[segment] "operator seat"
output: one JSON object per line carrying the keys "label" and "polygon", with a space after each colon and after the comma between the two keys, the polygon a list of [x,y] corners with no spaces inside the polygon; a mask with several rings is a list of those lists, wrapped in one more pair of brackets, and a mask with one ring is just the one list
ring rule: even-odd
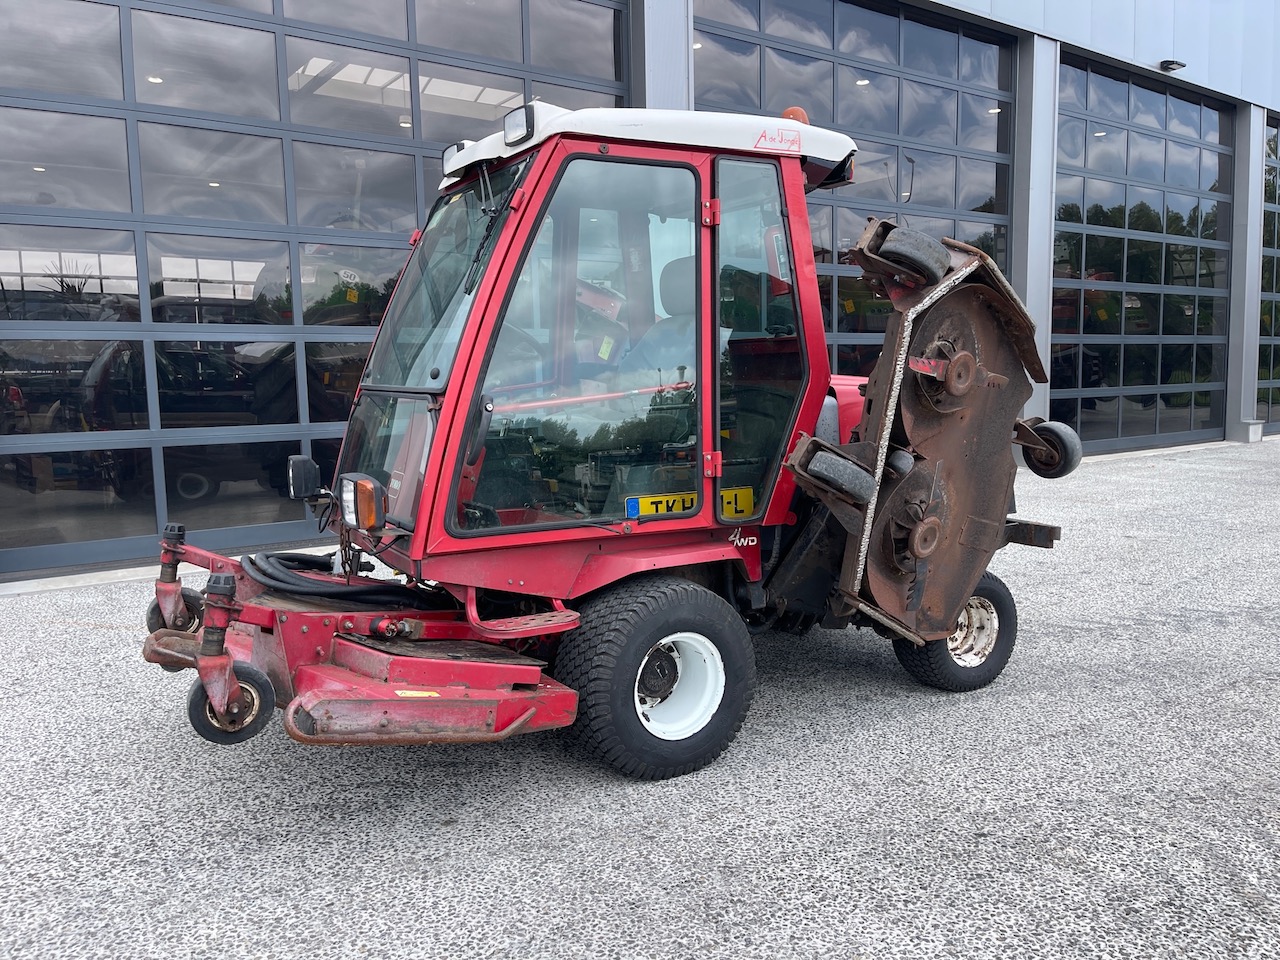
{"label": "operator seat", "polygon": [[655,322],[620,361],[618,370],[630,386],[644,386],[670,385],[682,379],[677,369],[682,365],[686,367],[683,380],[692,381],[696,378],[697,308],[696,256],[688,256],[671,261],[661,270],[659,292],[662,306],[668,315],[665,319]]}

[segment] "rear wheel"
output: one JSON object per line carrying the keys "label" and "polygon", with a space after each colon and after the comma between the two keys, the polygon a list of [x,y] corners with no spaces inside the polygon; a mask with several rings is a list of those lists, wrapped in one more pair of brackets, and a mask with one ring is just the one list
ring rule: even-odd
{"label": "rear wheel", "polygon": [[583,606],[580,626],[565,637],[556,658],[556,679],[579,692],[578,716],[567,737],[586,754],[633,778],[650,780],[664,779],[698,770],[719,756],[738,733],[749,706],[755,681],[754,652],[745,626],[734,608],[704,587],[676,577],[663,575],[627,582],[601,594]]}
{"label": "rear wheel", "polygon": [[918,646],[905,639],[894,638],[893,647],[898,660],[911,676],[922,684],[953,692],[967,692],[990,684],[1002,672],[1013,652],[1017,630],[1016,604],[1006,585],[995,575],[988,572],[983,574],[973,594],[959,615],[955,632],[949,637]]}

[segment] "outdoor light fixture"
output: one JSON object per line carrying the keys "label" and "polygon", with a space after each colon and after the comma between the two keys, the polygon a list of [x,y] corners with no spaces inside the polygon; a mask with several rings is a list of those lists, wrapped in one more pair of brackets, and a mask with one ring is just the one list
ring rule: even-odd
{"label": "outdoor light fixture", "polygon": [[701,42],[696,42],[692,44],[692,49],[697,50],[702,49],[703,45]]}
{"label": "outdoor light fixture", "polygon": [[865,78],[855,80],[855,85],[860,86],[864,86],[870,84],[870,80]]}
{"label": "outdoor light fixture", "polygon": [[213,188],[218,188],[221,184],[217,181],[209,181],[208,185]]}
{"label": "outdoor light fixture", "polygon": [[413,124],[412,119],[409,115],[400,115],[398,123],[401,128],[412,128]]}
{"label": "outdoor light fixture", "polygon": [[146,78],[148,82],[155,84],[160,84],[164,82],[163,78],[155,75],[151,75]]}
{"label": "outdoor light fixture", "polygon": [[1183,62],[1175,59],[1165,59],[1160,61],[1160,69],[1165,72],[1174,72],[1183,69],[1187,65]]}
{"label": "outdoor light fixture", "polygon": [[46,168],[43,166],[33,166],[33,172],[46,172]]}

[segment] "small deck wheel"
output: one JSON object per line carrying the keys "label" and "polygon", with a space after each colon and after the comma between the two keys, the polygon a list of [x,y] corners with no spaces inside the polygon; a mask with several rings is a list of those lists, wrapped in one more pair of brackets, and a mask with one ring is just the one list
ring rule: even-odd
{"label": "small deck wheel", "polygon": [[271,717],[275,707],[275,691],[267,675],[248,663],[236,661],[233,666],[235,676],[239,684],[241,695],[240,702],[230,704],[226,718],[219,718],[211,704],[201,681],[197,680],[193,685],[188,697],[188,718],[194,730],[207,741],[221,745],[235,744],[247,741],[264,729]]}
{"label": "small deck wheel", "polygon": [[157,599],[152,599],[146,614],[145,624],[148,631],[152,633],[170,626],[174,629],[192,633],[198,632],[202,624],[201,617],[204,597],[194,589],[183,588],[181,592],[183,606],[172,625],[166,624]]}
{"label": "small deck wheel", "polygon": [[996,679],[1008,663],[1015,645],[1017,626],[1016,604],[1006,585],[991,572],[983,575],[957,619],[956,629],[950,637],[930,642],[921,647],[901,638],[894,639],[893,648],[899,662],[914,679],[925,685],[953,692],[967,692],[986,686]]}
{"label": "small deck wheel", "polygon": [[931,284],[937,284],[949,270],[951,261],[949,252],[938,240],[919,231],[903,227],[897,227],[886,236],[878,252],[881,258],[921,275]]}
{"label": "small deck wheel", "polygon": [[1057,421],[1044,421],[1032,429],[1048,449],[1023,447],[1024,460],[1028,468],[1036,475],[1048,479],[1058,479],[1072,473],[1079,465],[1082,459],[1082,443],[1076,431],[1068,425]]}

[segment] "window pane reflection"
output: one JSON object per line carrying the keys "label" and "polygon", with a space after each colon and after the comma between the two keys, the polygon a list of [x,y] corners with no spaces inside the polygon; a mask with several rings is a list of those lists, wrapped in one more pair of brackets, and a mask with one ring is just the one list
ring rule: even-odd
{"label": "window pane reflection", "polygon": [[282,342],[258,342],[160,341],[155,345],[161,420],[161,427],[185,429],[212,426],[242,426],[260,424],[297,422],[298,413],[293,344]]}
{"label": "window pane reflection", "polygon": [[285,223],[282,141],[273,138],[140,122],[139,135],[145,213],[153,214]]}
{"label": "window pane reflection", "polygon": [[148,242],[152,320],[158,322],[278,324],[292,321],[292,301],[287,243],[189,236],[150,234]]}
{"label": "window pane reflection", "polygon": [[927,84],[904,80],[902,84],[902,114],[901,133],[905,136],[924,139],[934,143],[955,145],[957,135],[957,92]]}
{"label": "window pane reflection", "polygon": [[532,81],[532,97],[572,110],[600,107],[615,108],[624,106],[622,95],[586,90],[537,81]]}
{"label": "window pane reflection", "polygon": [[[897,185],[898,147],[859,139],[857,156],[854,167],[854,183],[837,189],[837,193],[846,198],[862,197],[899,203],[899,191]],[[860,228],[854,239],[862,232]]]}
{"label": "window pane reflection", "polygon": [[297,142],[293,145],[299,222],[304,225],[349,230],[399,232],[413,230],[416,218],[416,199],[414,183],[414,162],[412,156],[336,146]]}
{"label": "window pane reflection", "polygon": [[134,10],[132,22],[135,57],[135,88],[138,101],[206,112],[210,111],[279,120],[279,112],[274,33],[211,22]]}
{"label": "window pane reflection", "polygon": [[1086,94],[1087,72],[1083,69],[1062,62],[1059,68],[1059,76],[1058,91],[1059,105],[1084,110],[1086,106]]}
{"label": "window pane reflection", "polygon": [[960,38],[960,81],[1002,90],[1010,90],[1012,85],[1012,52],[1009,46],[982,40],[969,36]]}
{"label": "window pane reflection", "polygon": [[1085,184],[1086,223],[1095,225],[1123,227],[1125,219],[1125,185],[1113,181],[1087,177]]}
{"label": "window pane reflection", "polygon": [[760,4],[759,0],[694,0],[693,11],[695,16],[753,30],[759,29],[759,18]]}
{"label": "window pane reflection", "polygon": [[1085,276],[1090,279],[1110,281],[1120,281],[1123,276],[1123,239],[1116,237],[1088,235],[1085,239]]}
{"label": "window pane reflection", "polygon": [[1166,96],[1163,92],[1147,89],[1135,83],[1130,86],[1130,119],[1137,123],[1164,130],[1166,122]]}
{"label": "window pane reflection", "polygon": [[[156,534],[154,491],[151,475],[150,451],[121,449],[80,452],[42,452],[0,456],[0,543],[9,548],[89,541]],[[127,463],[142,475],[137,496],[121,496],[121,465]]]}
{"label": "window pane reflection", "polygon": [[494,74],[425,62],[419,63],[423,138],[448,145],[463,139],[477,140],[499,130],[503,116],[525,102],[522,80]]}
{"label": "window pane reflection", "polygon": [[958,76],[958,34],[954,31],[935,27],[905,19],[902,25],[903,37],[903,65],[917,71],[952,79]]}
{"label": "window pane reflection", "polygon": [[300,452],[297,440],[265,443],[240,443],[166,447],[163,452],[169,520],[183,523],[190,529],[214,529],[241,525],[303,520],[303,503],[287,499],[287,458]]}
{"label": "window pane reflection", "polygon": [[388,300],[408,257],[409,248],[391,249],[303,243],[300,256],[304,324],[374,326],[380,322]]}
{"label": "window pane reflection", "polygon": [[1130,283],[1153,284],[1160,284],[1163,259],[1163,244],[1158,241],[1152,241],[1129,239],[1127,245],[1125,280]]}
{"label": "window pane reflection", "polygon": [[836,25],[837,45],[840,52],[869,60],[891,63],[898,63],[900,22],[897,16],[865,8],[849,0],[840,0],[836,4]]}
{"label": "window pane reflection", "polygon": [[1052,294],[1052,306],[1051,310],[1052,332],[1056,334],[1075,334],[1079,332],[1080,326],[1080,301],[1081,297],[1079,289],[1054,287]]}
{"label": "window pane reflection", "polygon": [[830,124],[833,119],[833,96],[834,66],[831,62],[765,48],[765,110],[772,114],[780,114],[790,106],[803,105],[814,124]]}
{"label": "window pane reflection", "polygon": [[1007,200],[1009,173],[1008,165],[986,161],[961,158],[958,165],[958,195],[956,204],[959,209],[992,214],[1007,214]]}
{"label": "window pane reflection", "polygon": [[1008,103],[969,94],[960,94],[959,146],[995,152],[1007,152],[1009,148],[1009,121],[1011,107]]}
{"label": "window pane reflection", "polygon": [[899,126],[899,81],[896,77],[867,70],[840,65],[837,69],[838,85],[836,119],[839,124],[877,133],[897,134]]}
{"label": "window pane reflection", "polygon": [[573,74],[578,74],[616,81],[622,80],[621,57],[618,42],[621,25],[621,11],[588,3],[581,0],[529,0],[531,62],[536,65]]}
{"label": "window pane reflection", "polygon": [[1083,167],[1085,160],[1085,122],[1079,119],[1060,116],[1058,120],[1058,134],[1057,157],[1058,164],[1079,167]]}
{"label": "window pane reflection", "polygon": [[1200,151],[1196,146],[1169,141],[1167,145],[1167,184],[1171,186],[1189,187],[1195,190],[1199,185],[1199,171]]}
{"label": "window pane reflection", "polygon": [[68,93],[115,99],[123,98],[119,9],[102,3],[86,3],[79,0],[42,0],[38,4],[25,0],[0,0],[0,21],[5,25],[5,54],[0,60],[0,86],[28,88],[45,92]]}
{"label": "window pane reflection", "polygon": [[831,48],[833,43],[832,31],[833,9],[831,0],[763,0],[763,33],[820,47]]}
{"label": "window pane reflection", "polygon": [[417,37],[419,44],[518,62],[523,60],[521,0],[468,0],[462,4],[455,0],[416,0]]}
{"label": "window pane reflection", "polygon": [[1124,175],[1126,171],[1126,149],[1127,131],[1121,128],[1089,122],[1088,127],[1088,136],[1086,140],[1086,165],[1089,169],[1097,172]]}
{"label": "window pane reflection", "polygon": [[22,322],[63,321],[139,321],[137,268],[132,233],[121,231],[11,225],[0,225],[0,320]]}
{"label": "window pane reflection", "polygon": [[862,277],[837,277],[835,333],[883,333],[887,328],[888,319],[893,315],[892,305],[882,297],[878,297]]}
{"label": "window pane reflection", "polygon": [[[900,200],[904,203],[951,207],[955,206],[957,158],[949,155],[918,151],[910,153],[903,149],[899,169]],[[915,229],[924,229],[913,223]]]}
{"label": "window pane reflection", "polygon": [[17,435],[139,429],[148,427],[142,343],[122,340],[11,340],[0,343],[0,433]]}
{"label": "window pane reflection", "polygon": [[1131,132],[1129,138],[1129,175],[1146,180],[1164,181],[1165,149],[1165,138],[1146,135],[1136,132]]}
{"label": "window pane reflection", "polygon": [[1083,221],[1082,213],[1083,207],[1083,191],[1084,177],[1060,174],[1056,177],[1055,196],[1056,209],[1055,214],[1056,220],[1079,223]]}
{"label": "window pane reflection", "polygon": [[348,418],[356,389],[372,344],[366,341],[341,343],[308,343],[305,347],[307,378],[308,410],[311,423],[344,421]]}
{"label": "window pane reflection", "polygon": [[696,95],[697,100],[739,109],[758,109],[760,104],[760,47],[754,44],[695,31],[695,43],[701,45],[695,50],[696,64],[695,75]]}
{"label": "window pane reflection", "polygon": [[348,0],[284,0],[284,16],[288,18],[334,26],[361,33],[368,33],[403,40],[407,39],[407,20],[405,0],[363,0],[359,3],[353,3]]}
{"label": "window pane reflection", "polygon": [[819,263],[833,263],[832,231],[833,225],[832,207],[825,205],[819,205],[809,204],[808,209],[810,224],[810,232],[815,261]]}
{"label": "window pane reflection", "polygon": [[1163,232],[1162,213],[1164,206],[1164,194],[1160,191],[1131,185],[1128,189],[1128,225],[1130,229],[1156,233]]}
{"label": "window pane reflection", "polygon": [[1093,114],[1117,120],[1126,120],[1128,116],[1128,86],[1125,81],[1111,78],[1091,71],[1088,76],[1088,110]]}
{"label": "window pane reflection", "polygon": [[0,128],[5,132],[0,141],[0,204],[9,205],[72,208],[125,212],[131,210],[124,120],[23,109],[0,107]]}
{"label": "window pane reflection", "polygon": [[411,113],[408,59],[288,36],[286,42],[290,117],[294,123],[370,132],[387,136],[413,137],[413,119]]}

